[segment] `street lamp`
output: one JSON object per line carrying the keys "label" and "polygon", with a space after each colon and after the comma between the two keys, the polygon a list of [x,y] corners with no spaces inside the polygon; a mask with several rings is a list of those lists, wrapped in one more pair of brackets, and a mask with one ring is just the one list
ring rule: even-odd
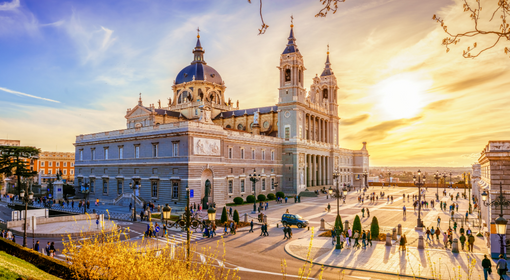
{"label": "street lamp", "polygon": [[414,176],[413,175],[413,180],[415,185],[418,186],[419,193],[418,198],[418,204],[419,210],[418,214],[417,227],[422,227],[421,214],[421,188],[424,184],[425,186],[425,176],[421,177],[421,172],[422,171],[418,170],[418,177]]}
{"label": "street lamp", "polygon": [[440,176],[438,171],[437,170],[435,176],[434,174],[434,178],[436,181],[436,185],[437,189],[436,196],[436,201],[439,201],[438,186],[439,181],[441,177],[442,176]]}
{"label": "street lamp", "polygon": [[186,214],[186,221],[187,241],[187,269],[189,269],[190,261],[190,233],[191,219],[190,200],[190,190],[188,186],[186,186],[186,197],[187,201]]}
{"label": "street lamp", "polygon": [[[471,200],[472,202],[471,193],[471,185],[470,174],[468,171],[468,175],[467,177],[468,181],[467,182],[468,182],[467,186],[469,189],[469,193],[468,197],[469,201],[469,214],[472,214],[472,207]],[[466,181],[464,182],[466,183]]]}
{"label": "street lamp", "polygon": [[[338,178],[340,177],[340,173],[337,168],[337,170],[334,171],[333,176],[334,181],[336,181],[336,188],[337,208],[337,216],[335,221],[335,228],[337,240],[337,243],[335,249],[342,249],[342,245],[340,241],[340,226],[339,224],[338,226],[336,221],[339,221],[340,219],[339,208],[339,202],[340,194],[339,189]],[[329,192],[330,194],[331,195],[333,191],[330,186]]]}
{"label": "street lamp", "polygon": [[391,172],[388,172],[388,182],[389,182],[388,186],[391,186]]}
{"label": "street lamp", "polygon": [[443,177],[442,175],[443,179],[443,182],[444,192],[446,192],[446,179],[447,177],[446,172],[443,172]]}
{"label": "street lamp", "polygon": [[86,208],[87,210],[87,204],[89,193],[90,193],[89,184],[85,182],[86,183],[82,183],[81,190],[82,193],[85,197],[84,213],[87,213]]}
{"label": "street lamp", "polygon": [[484,191],[482,194],[482,198],[484,205],[488,206],[490,205],[497,206],[495,207],[500,206],[500,212],[499,216],[495,221],[497,234],[500,236],[501,247],[500,248],[500,254],[504,256],[506,260],[506,256],[504,252],[505,245],[503,241],[503,236],[506,235],[507,224],[507,220],[503,218],[503,207],[507,207],[510,205],[510,201],[506,199],[503,195],[502,188],[502,182],[500,182],[500,193],[498,197],[493,201],[489,203],[486,202],[488,197],[488,194]]}
{"label": "street lamp", "polygon": [[249,174],[249,178],[252,183],[252,190],[254,193],[255,198],[253,206],[253,210],[252,214],[254,214],[257,212],[256,209],[256,203],[257,199],[256,194],[256,184],[260,179],[260,174],[256,174],[256,169],[254,169],[253,174]]}
{"label": "street lamp", "polygon": [[20,195],[21,198],[25,204],[25,211],[24,220],[25,218],[24,225],[24,230],[23,243],[23,247],[26,247],[27,245],[26,239],[27,239],[27,223],[28,203],[33,200],[33,194],[32,190],[29,194],[28,191],[28,183],[26,179],[25,180],[25,185],[26,193],[28,193],[28,195],[29,196],[25,196],[25,190],[21,190]]}
{"label": "street lamp", "polygon": [[449,173],[450,179],[450,183],[449,181],[450,185],[450,188],[454,187],[452,185],[452,173],[451,172]]}
{"label": "street lamp", "polygon": [[172,208],[170,207],[169,206],[168,202],[164,208],[163,206],[162,213],[162,217],[164,222],[165,220],[167,225],[168,224],[168,220],[171,218],[171,214]]}
{"label": "street lamp", "polygon": [[133,184],[131,181],[129,184],[130,189],[134,190],[133,191],[133,221],[137,221],[136,216],[136,191],[139,190],[140,186],[136,184],[136,181],[134,185]]}

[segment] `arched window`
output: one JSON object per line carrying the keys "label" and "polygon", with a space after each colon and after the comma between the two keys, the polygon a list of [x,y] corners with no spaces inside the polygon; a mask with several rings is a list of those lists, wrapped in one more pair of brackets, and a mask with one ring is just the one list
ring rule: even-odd
{"label": "arched window", "polygon": [[328,99],[328,91],[325,87],[325,89],[323,89],[323,97],[324,99]]}
{"label": "arched window", "polygon": [[179,104],[181,104],[189,101],[190,97],[189,93],[187,91],[183,91],[179,96],[178,101]]}
{"label": "arched window", "polygon": [[231,125],[228,125],[225,127],[230,129],[231,127]]}
{"label": "arched window", "polygon": [[299,70],[299,74],[298,79],[299,77],[299,82],[301,83],[302,76],[301,78],[302,74],[302,70]]}
{"label": "arched window", "polygon": [[244,128],[242,124],[238,124],[237,129],[240,130],[244,130]]}
{"label": "arched window", "polygon": [[285,82],[290,82],[291,80],[291,69],[286,69],[285,72]]}

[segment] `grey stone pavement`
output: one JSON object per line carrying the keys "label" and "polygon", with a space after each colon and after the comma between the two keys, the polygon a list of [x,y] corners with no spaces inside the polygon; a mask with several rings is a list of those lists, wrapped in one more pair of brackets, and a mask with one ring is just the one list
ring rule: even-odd
{"label": "grey stone pavement", "polygon": [[[101,231],[101,225],[97,225],[95,220],[82,220],[80,221],[75,221],[55,223],[44,224],[40,224],[36,225],[35,234],[65,234],[88,233]],[[113,221],[104,220],[104,228],[107,232],[115,226]],[[19,232],[23,232],[23,228],[21,227],[13,227],[12,229]],[[28,232],[32,233],[32,229],[28,227]]]}

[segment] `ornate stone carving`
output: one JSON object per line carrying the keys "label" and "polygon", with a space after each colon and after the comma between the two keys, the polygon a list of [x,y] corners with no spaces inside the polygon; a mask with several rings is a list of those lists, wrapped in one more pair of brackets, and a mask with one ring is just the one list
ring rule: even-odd
{"label": "ornate stone carving", "polygon": [[193,140],[194,154],[197,155],[215,155],[219,156],[220,154],[220,140],[218,139],[196,138],[196,136]]}
{"label": "ornate stone carving", "polygon": [[299,167],[301,168],[305,167],[305,155],[303,154],[299,154]]}

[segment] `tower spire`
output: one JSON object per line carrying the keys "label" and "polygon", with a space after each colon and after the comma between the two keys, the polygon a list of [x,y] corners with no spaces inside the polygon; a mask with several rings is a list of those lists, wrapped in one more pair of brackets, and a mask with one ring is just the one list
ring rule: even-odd
{"label": "tower spire", "polygon": [[201,29],[197,28],[197,41],[196,46],[193,51],[194,55],[194,60],[192,63],[192,64],[197,63],[201,63],[205,64],[204,58],[204,54],[205,52],[203,49],[201,45],[200,38],[200,33],[199,35],[200,30]]}
{"label": "tower spire", "polygon": [[324,70],[323,71],[321,75],[321,77],[324,76],[328,76],[333,74],[332,70],[330,66],[331,64],[329,58],[329,43],[327,46],[327,57]]}
{"label": "tower spire", "polygon": [[291,26],[290,34],[289,36],[287,45],[283,53],[284,54],[288,53],[299,52],[299,51],[295,42],[296,40],[293,33],[293,26],[294,28],[293,21],[293,17],[291,14],[291,23],[290,28]]}

